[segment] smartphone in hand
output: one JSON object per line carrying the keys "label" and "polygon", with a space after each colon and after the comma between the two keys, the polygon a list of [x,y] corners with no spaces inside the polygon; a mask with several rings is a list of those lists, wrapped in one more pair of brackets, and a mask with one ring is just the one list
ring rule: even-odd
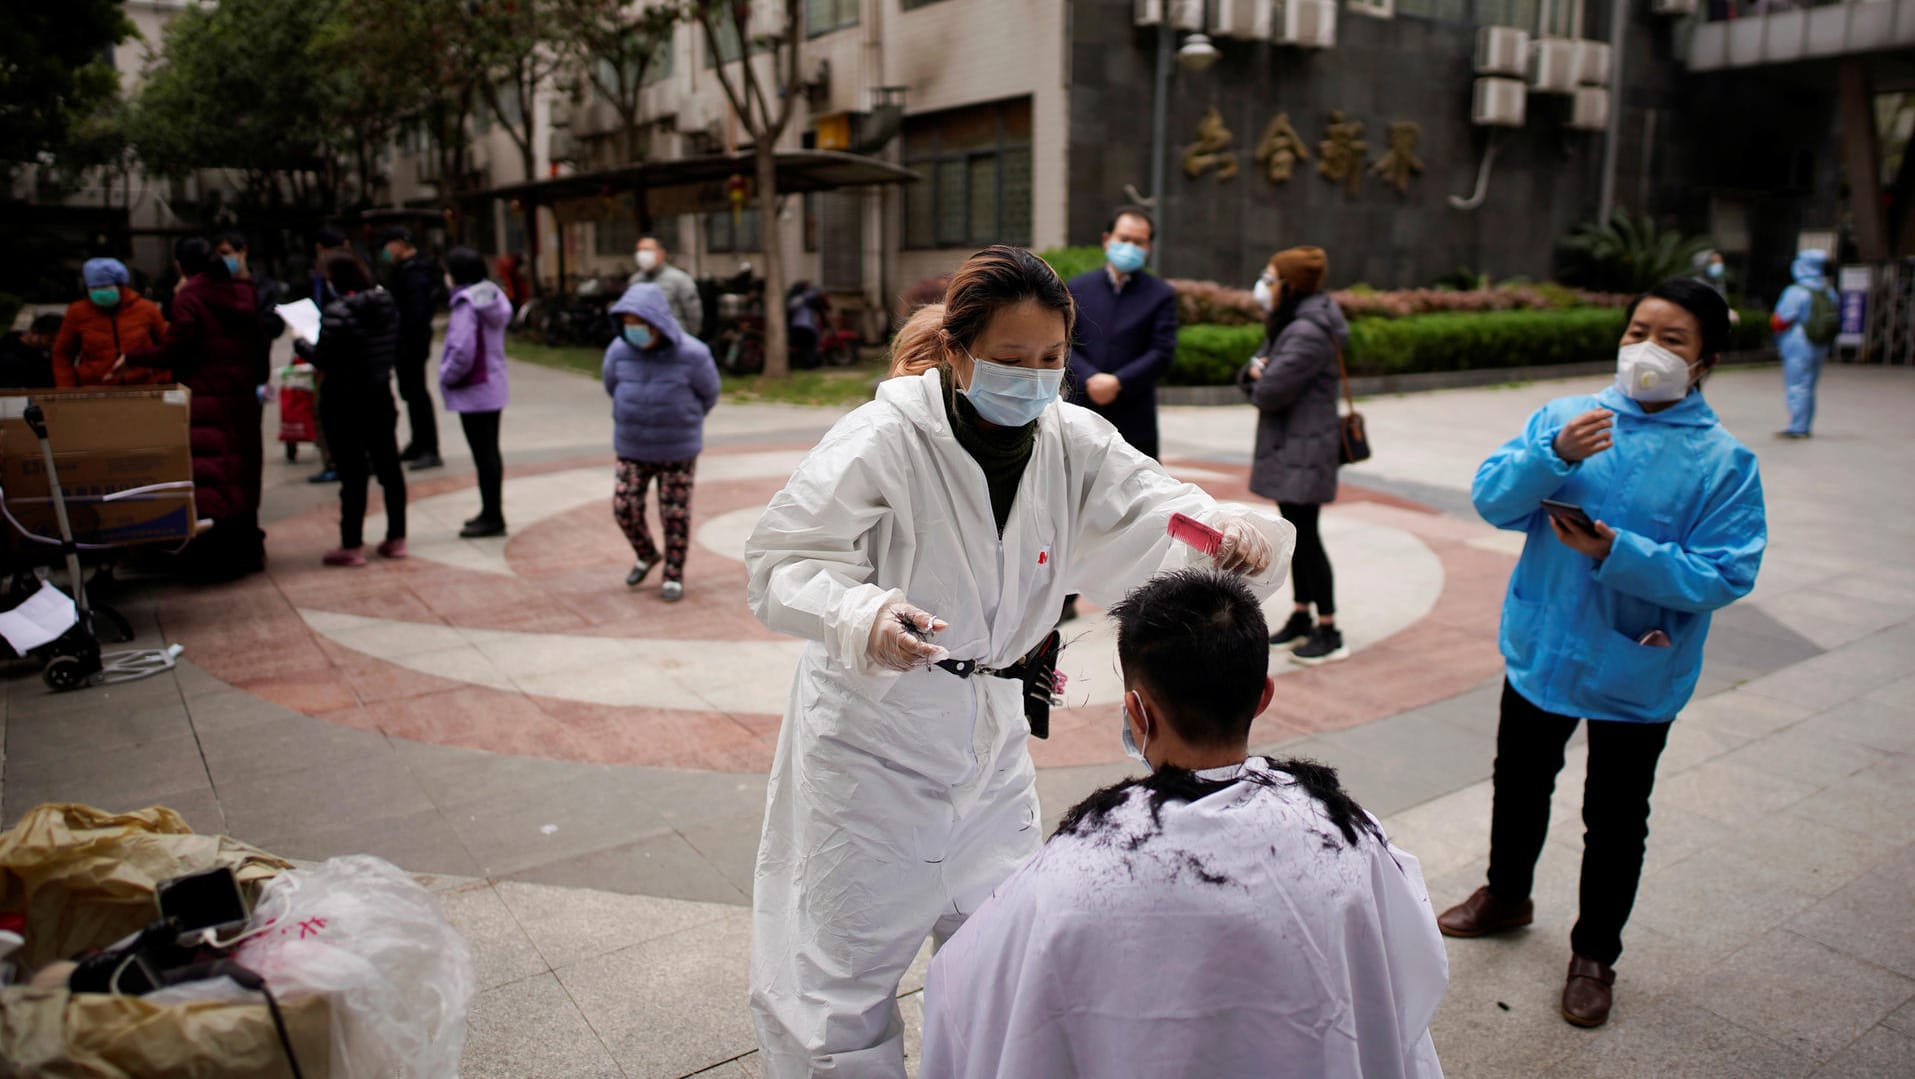
{"label": "smartphone in hand", "polygon": [[1570,527],[1591,535],[1596,533],[1595,523],[1583,508],[1573,503],[1550,499],[1541,499],[1542,509],[1554,519],[1561,521]]}

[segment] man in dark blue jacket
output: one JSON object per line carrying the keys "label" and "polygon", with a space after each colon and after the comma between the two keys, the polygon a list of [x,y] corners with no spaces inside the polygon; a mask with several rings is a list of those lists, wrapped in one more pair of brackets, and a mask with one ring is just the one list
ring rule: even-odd
{"label": "man in dark blue jacket", "polygon": [[1144,210],[1128,206],[1115,213],[1102,239],[1107,261],[1104,267],[1071,279],[1067,284],[1077,303],[1076,329],[1069,364],[1072,402],[1088,407],[1111,421],[1133,447],[1154,458],[1160,454],[1154,385],[1173,363],[1178,325],[1177,300],[1174,290],[1161,279],[1142,271],[1154,237],[1154,223]]}
{"label": "man in dark blue jacket", "polygon": [[395,266],[389,289],[398,305],[401,319],[398,351],[394,368],[399,389],[406,405],[411,436],[407,446],[401,452],[401,458],[414,471],[442,467],[437,434],[436,406],[427,384],[426,369],[430,356],[434,317],[446,291],[443,272],[437,263],[416,248],[411,231],[403,227],[393,227],[384,234],[381,259]]}

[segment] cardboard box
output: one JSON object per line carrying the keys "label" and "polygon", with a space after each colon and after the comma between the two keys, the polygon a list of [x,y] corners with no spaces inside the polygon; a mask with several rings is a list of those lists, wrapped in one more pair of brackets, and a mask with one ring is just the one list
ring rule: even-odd
{"label": "cardboard box", "polygon": [[162,386],[0,393],[0,488],[4,488],[6,508],[21,528],[35,535],[57,539],[59,532],[39,440],[23,418],[29,400],[39,403],[45,415],[49,441],[76,541],[86,544],[115,545],[163,542],[182,543],[194,534],[196,515],[191,485],[190,394],[183,386]]}

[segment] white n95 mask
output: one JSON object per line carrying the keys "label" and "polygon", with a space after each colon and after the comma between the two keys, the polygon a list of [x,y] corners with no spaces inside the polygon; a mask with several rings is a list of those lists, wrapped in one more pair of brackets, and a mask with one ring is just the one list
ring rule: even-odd
{"label": "white n95 mask", "polygon": [[1688,394],[1691,366],[1687,360],[1654,342],[1646,340],[1621,347],[1618,352],[1617,387],[1625,395],[1641,403],[1658,403],[1680,401]]}

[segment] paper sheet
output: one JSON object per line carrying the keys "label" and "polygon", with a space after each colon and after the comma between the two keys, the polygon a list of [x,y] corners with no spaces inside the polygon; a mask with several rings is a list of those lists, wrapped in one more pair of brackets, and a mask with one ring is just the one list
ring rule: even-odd
{"label": "paper sheet", "polygon": [[77,622],[78,618],[74,603],[68,596],[49,583],[43,581],[41,589],[13,610],[0,612],[0,634],[17,653],[23,655],[31,649],[56,639]]}
{"label": "paper sheet", "polygon": [[317,345],[320,336],[321,314],[317,306],[311,298],[304,298],[293,303],[276,305],[276,311],[296,337]]}

